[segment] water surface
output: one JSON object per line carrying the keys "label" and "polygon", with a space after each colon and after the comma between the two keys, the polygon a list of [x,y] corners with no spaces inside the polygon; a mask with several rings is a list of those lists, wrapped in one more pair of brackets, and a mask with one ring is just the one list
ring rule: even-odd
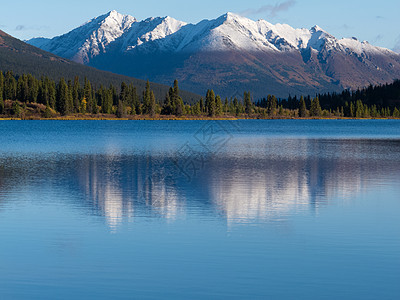
{"label": "water surface", "polygon": [[0,299],[205,299],[400,299],[400,196],[400,122],[396,121],[248,121],[72,121],[0,121]]}

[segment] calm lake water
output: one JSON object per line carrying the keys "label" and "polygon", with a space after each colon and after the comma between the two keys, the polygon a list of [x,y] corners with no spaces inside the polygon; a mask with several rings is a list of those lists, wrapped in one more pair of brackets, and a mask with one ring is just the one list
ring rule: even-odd
{"label": "calm lake water", "polygon": [[400,299],[400,121],[265,121],[242,121],[2,121],[0,127],[0,299],[349,299]]}

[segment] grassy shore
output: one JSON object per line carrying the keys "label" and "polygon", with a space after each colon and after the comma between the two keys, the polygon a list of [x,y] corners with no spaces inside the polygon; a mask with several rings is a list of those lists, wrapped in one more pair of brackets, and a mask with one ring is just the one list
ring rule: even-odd
{"label": "grassy shore", "polygon": [[343,117],[335,115],[326,111],[321,117],[311,117],[299,118],[297,110],[292,110],[284,109],[280,115],[277,111],[274,115],[268,115],[264,113],[257,113],[257,108],[254,109],[252,114],[241,113],[238,115],[233,115],[226,113],[220,116],[211,117],[204,114],[200,115],[187,115],[179,116],[155,114],[154,116],[148,115],[134,115],[124,114],[120,119],[114,114],[92,114],[74,113],[63,116],[54,110],[49,108],[42,104],[32,103],[22,104],[24,103],[19,102],[19,110],[16,115],[12,108],[14,101],[7,100],[5,101],[6,113],[5,115],[0,115],[0,120],[83,120],[231,120],[254,119],[264,119],[271,120],[284,119],[288,120],[290,119],[295,120],[299,119],[303,120],[320,119],[318,120],[361,119],[365,120],[372,119],[394,119],[392,118],[355,118]]}
{"label": "grassy shore", "polygon": [[157,115],[153,116],[147,115],[136,115],[132,116],[130,115],[119,118],[114,115],[102,114],[95,115],[93,114],[72,114],[67,116],[54,116],[47,118],[42,117],[38,115],[33,115],[20,117],[0,116],[0,121],[11,120],[62,120],[66,121],[85,120],[108,120],[112,121],[121,120],[152,120],[156,121],[167,120],[228,120],[247,120],[245,119],[254,120],[258,119],[271,120],[370,120],[377,119],[381,120],[394,119],[396,118],[354,118],[331,116],[333,117],[307,117],[303,118],[282,116],[262,117],[255,115],[232,116],[228,115],[215,117],[203,116],[193,116],[189,115],[183,116],[173,116]]}

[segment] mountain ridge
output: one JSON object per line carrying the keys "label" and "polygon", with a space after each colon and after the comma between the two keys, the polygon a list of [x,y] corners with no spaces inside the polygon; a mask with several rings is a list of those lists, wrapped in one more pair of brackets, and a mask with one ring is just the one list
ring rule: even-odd
{"label": "mountain ridge", "polygon": [[[361,42],[354,38],[346,38],[338,39],[316,25],[309,29],[296,29],[286,24],[272,24],[264,20],[254,21],[233,13],[229,12],[213,20],[204,20],[196,24],[188,24],[169,17],[150,18],[140,21],[129,15],[122,15],[115,11],[110,11],[61,36],[50,39],[31,39],[28,43],[72,60],[105,70],[164,83],[170,82],[174,77],[179,80],[182,87],[201,94],[209,87],[215,87],[216,91],[228,96],[247,90],[252,90],[257,98],[271,92],[279,96],[302,93],[337,91],[348,88],[355,89],[369,85],[389,82],[400,77],[400,55],[388,49],[374,46],[365,41]],[[232,72],[237,72],[236,78]]]}
{"label": "mountain ridge", "polygon": [[[111,83],[118,88],[122,82],[131,83],[137,87],[139,93],[144,90],[147,81],[139,79],[100,70],[74,62],[45,51],[23,42],[0,30],[0,70],[5,72],[9,70],[13,71],[15,75],[20,75],[30,73],[39,78],[42,76],[47,76],[56,81],[62,77],[73,80],[75,76],[79,77],[82,82],[86,76],[91,81],[93,85],[100,86],[101,84],[108,87]],[[173,81],[168,85],[163,85],[152,82],[151,87],[158,99],[163,99]],[[193,102],[201,97],[197,95],[186,91],[182,89],[182,97],[188,102]]]}

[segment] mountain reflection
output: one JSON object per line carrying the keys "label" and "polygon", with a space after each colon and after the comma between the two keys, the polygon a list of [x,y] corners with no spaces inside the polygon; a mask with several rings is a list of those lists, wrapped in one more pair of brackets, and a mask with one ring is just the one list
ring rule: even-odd
{"label": "mountain reflection", "polygon": [[372,141],[352,140],[291,140],[290,147],[280,147],[281,141],[267,141],[268,147],[258,147],[257,152],[249,145],[248,149],[232,149],[216,155],[205,154],[203,166],[197,170],[196,176],[188,179],[173,163],[177,158],[172,155],[149,154],[131,155],[70,155],[18,156],[0,157],[0,208],[2,200],[7,199],[4,195],[36,187],[40,192],[32,194],[37,197],[47,192],[56,190],[66,196],[60,197],[75,206],[102,216],[113,231],[123,222],[133,220],[137,217],[159,217],[172,220],[189,213],[204,214],[213,214],[215,211],[229,223],[256,222],[263,220],[283,220],[288,213],[295,211],[310,211],[315,212],[332,201],[347,200],[363,191],[367,191],[390,180],[394,180],[400,176],[399,141],[379,140]]}

